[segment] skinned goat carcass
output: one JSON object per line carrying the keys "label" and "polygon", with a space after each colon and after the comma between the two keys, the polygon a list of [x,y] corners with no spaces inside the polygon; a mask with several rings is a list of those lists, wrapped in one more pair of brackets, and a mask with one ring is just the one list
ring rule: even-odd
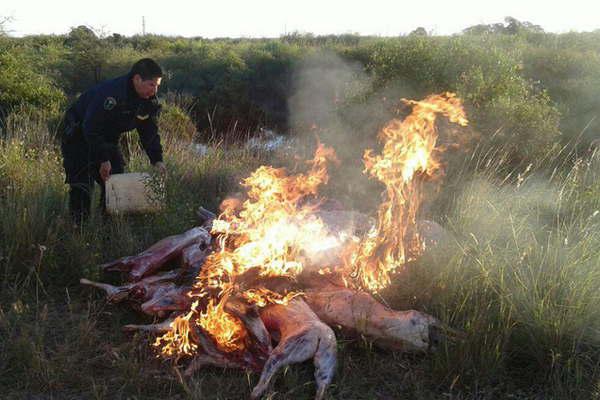
{"label": "skinned goat carcass", "polygon": [[[371,294],[343,286],[341,275],[334,273],[318,275],[312,267],[295,279],[287,277],[263,277],[258,267],[238,276],[230,298],[223,299],[225,311],[239,320],[245,329],[244,344],[239,350],[228,352],[221,349],[213,338],[196,322],[189,327],[190,340],[198,346],[185,373],[189,376],[204,365],[258,371],[262,373],[250,396],[255,400],[265,393],[274,375],[288,365],[312,359],[315,367],[316,392],[315,399],[322,399],[333,378],[336,366],[336,338],[331,326],[338,326],[345,330],[373,339],[375,344],[401,351],[427,351],[437,344],[441,323],[433,317],[417,311],[394,311],[375,300]],[[172,316],[163,322],[146,325],[126,325],[123,330],[162,333],[170,330],[175,317],[190,309],[192,302],[190,295],[191,287],[210,252],[210,235],[204,228],[195,228],[181,235],[175,235],[160,241],[137,256],[126,257],[104,265],[103,269],[128,272],[133,283],[119,287],[82,279],[81,283],[97,287],[105,291],[110,302],[128,300],[146,314],[161,318]],[[269,304],[260,309],[247,294],[254,289],[265,290],[282,297],[292,293],[302,293],[285,304]],[[338,222],[340,226],[348,221],[348,232],[364,229],[370,225],[363,217],[330,212],[328,223]],[[180,269],[153,276],[166,262],[179,258]],[[338,248],[327,248],[323,254],[336,260],[340,259]],[[321,263],[314,261],[313,268]],[[277,344],[273,347],[272,338]]]}
{"label": "skinned goat carcass", "polygon": [[323,398],[326,389],[332,381],[336,366],[337,347],[334,331],[322,322],[301,298],[295,298],[286,305],[272,304],[267,306],[260,311],[261,318],[272,336],[279,335],[279,342],[270,355],[263,369],[258,383],[252,391],[251,398],[257,399],[265,392],[272,378],[277,371],[288,365],[305,361],[312,358],[315,368],[314,374],[317,387],[315,399],[319,400]]}
{"label": "skinned goat carcass", "polygon": [[189,246],[196,243],[201,246],[208,249],[211,239],[210,233],[201,227],[196,227],[185,232],[179,235],[173,235],[159,241],[146,250],[139,254],[134,256],[126,256],[112,262],[101,265],[100,268],[105,271],[116,271],[127,272],[129,275],[129,280],[135,282],[153,273],[168,262],[179,257],[184,249]]}
{"label": "skinned goat carcass", "polygon": [[[220,351],[217,346],[207,333],[202,330],[199,326],[195,325],[192,330],[193,335],[199,344],[200,350],[197,352],[185,371],[185,376],[192,376],[195,371],[205,366],[211,366],[223,368],[244,369],[256,369],[255,363],[247,357],[239,357],[241,353],[228,353]],[[250,354],[243,352],[241,356]]]}
{"label": "skinned goat carcass", "polygon": [[161,283],[171,282],[177,279],[181,274],[181,270],[172,270],[161,274],[150,276],[141,280],[141,281],[121,286],[116,286],[104,283],[92,281],[84,278],[80,279],[80,283],[86,285],[95,287],[105,291],[107,295],[107,301],[114,304],[126,300],[131,300],[140,302],[144,302],[148,300],[152,297],[153,291],[159,287]]}
{"label": "skinned goat carcass", "polygon": [[[134,304],[134,308],[139,309],[146,314],[159,317],[163,317],[172,311],[183,311],[191,305],[191,298],[186,294],[190,291],[190,287],[181,287],[172,282],[164,280],[156,280],[153,282],[145,282],[155,277],[149,277],[141,281],[123,286],[115,286],[108,284],[96,282],[85,279],[79,280],[83,284],[99,288],[103,290],[107,293],[107,301],[111,303],[117,303],[126,300],[128,300]],[[171,271],[166,274],[178,276],[180,271]]]}
{"label": "skinned goat carcass", "polygon": [[192,305],[192,299],[187,295],[190,291],[191,287],[185,287],[177,286],[174,284],[167,284],[154,291],[151,298],[144,302],[141,306],[141,311],[149,315],[163,317],[173,311],[185,311]]}
{"label": "skinned goat carcass", "polygon": [[248,305],[244,301],[234,298],[230,298],[225,305],[225,311],[242,321],[250,339],[247,347],[261,364],[264,364],[272,351],[271,337],[260,316],[257,307]]}
{"label": "skinned goat carcass", "polygon": [[180,279],[186,282],[193,282],[196,278],[206,259],[211,250],[203,240],[193,243],[182,250],[180,258],[181,274]]}
{"label": "skinned goat carcass", "polygon": [[[202,350],[193,359],[185,372],[189,376],[196,370],[207,365],[225,368],[238,368],[250,370],[262,370],[259,381],[251,393],[251,399],[260,398],[267,389],[274,375],[281,369],[293,363],[300,363],[312,358],[315,368],[315,376],[317,387],[315,400],[322,399],[326,390],[333,378],[336,366],[337,346],[334,332],[317,317],[302,299],[294,298],[287,305],[271,304],[260,310],[260,321],[256,321],[253,313],[255,309],[239,301],[227,301],[226,310],[243,321],[251,339],[261,343],[260,349],[264,352],[262,357],[257,358],[254,352],[228,353],[220,351],[210,337],[199,326],[195,327],[195,336]],[[271,351],[270,337],[277,338],[278,343]]]}
{"label": "skinned goat carcass", "polygon": [[312,279],[311,284],[304,292],[304,296],[308,304],[321,321],[331,326],[338,326],[347,331],[363,335],[373,340],[376,345],[395,350],[415,352],[424,352],[435,348],[440,338],[441,322],[432,316],[414,310],[402,311],[395,311],[385,306],[373,298],[371,294],[353,289]]}
{"label": "skinned goat carcass", "polygon": [[213,339],[199,326],[195,326],[192,331],[199,343],[201,350],[196,354],[185,372],[187,376],[206,365],[224,368],[236,368],[257,371],[261,371],[272,350],[271,337],[260,317],[256,307],[248,304],[243,299],[229,298],[225,304],[225,311],[240,320],[244,325],[248,338],[242,351],[226,352],[220,350]]}
{"label": "skinned goat carcass", "polygon": [[[268,354],[264,354],[260,357],[256,358],[256,352],[243,350],[239,351],[226,352],[220,350],[215,340],[198,325],[193,325],[191,332],[195,342],[199,343],[199,350],[190,363],[185,372],[185,376],[190,376],[197,370],[207,365],[224,368],[232,368],[259,371],[263,368],[265,360]],[[246,322],[252,321],[251,325],[255,328],[263,323],[258,323],[254,320],[258,317],[255,315],[251,315],[243,318]],[[235,305],[230,309],[235,310],[232,316],[248,310]],[[266,329],[264,325],[259,329],[266,333]],[[250,336],[258,334],[256,330],[255,332],[250,332]],[[255,337],[259,337],[263,334],[259,334]],[[255,350],[261,348],[256,346]]]}

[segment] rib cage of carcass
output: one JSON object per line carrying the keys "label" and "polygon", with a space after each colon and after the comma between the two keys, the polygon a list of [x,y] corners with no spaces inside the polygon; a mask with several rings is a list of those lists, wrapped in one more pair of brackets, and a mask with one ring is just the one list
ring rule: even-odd
{"label": "rib cage of carcass", "polygon": [[[390,284],[393,274],[421,252],[423,243],[416,226],[423,181],[439,174],[441,146],[437,146],[436,116],[440,114],[463,127],[467,122],[460,100],[450,93],[430,96],[421,101],[405,101],[413,110],[404,120],[393,119],[381,131],[379,137],[383,145],[380,155],[368,150],[364,154],[365,171],[385,185],[384,199],[374,221],[363,214],[325,207],[317,189],[328,181],[327,164],[337,162],[334,150],[319,144],[313,159],[307,163],[306,173],[290,174],[284,169],[262,166],[242,182],[247,191],[245,200],[229,199],[223,202],[218,218],[203,209],[202,225],[160,241],[138,255],[125,257],[101,266],[104,271],[120,271],[127,274],[130,283],[119,287],[82,279],[81,283],[105,290],[109,302],[127,301],[146,314],[165,319],[160,323],[149,325],[126,325],[125,330],[145,330],[159,334],[154,345],[161,356],[188,363],[187,375],[206,365],[256,370],[262,374],[250,397],[257,398],[267,391],[269,383],[278,370],[290,364],[313,359],[318,399],[322,398],[334,375],[336,364],[336,340],[332,325],[371,338],[377,343],[403,351],[427,351],[435,345],[442,324],[435,317],[416,311],[394,311],[381,304],[370,294],[381,290]],[[177,269],[161,272],[166,265],[179,265]]]}

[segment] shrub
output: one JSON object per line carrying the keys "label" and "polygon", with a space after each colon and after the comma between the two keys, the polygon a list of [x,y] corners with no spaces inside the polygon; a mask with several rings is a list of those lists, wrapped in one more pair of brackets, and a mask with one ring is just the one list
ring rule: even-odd
{"label": "shrub", "polygon": [[33,106],[48,111],[56,111],[61,107],[65,99],[63,92],[53,84],[49,78],[37,72],[31,67],[30,62],[17,51],[6,48],[0,48],[0,110],[5,116],[15,106],[24,104]]}
{"label": "shrub", "polygon": [[449,38],[409,37],[401,41],[395,40],[382,41],[372,45],[369,69],[375,74],[377,87],[395,86],[399,95],[420,98],[431,92],[456,91],[465,101],[473,127],[481,132],[483,139],[490,138],[498,131],[503,132],[496,139],[515,144],[509,156],[516,163],[526,160],[533,160],[541,154],[546,153],[559,138],[559,113],[546,92],[535,88],[529,80],[522,76],[521,54],[518,50],[506,51],[501,39],[482,37],[473,38],[467,36]]}
{"label": "shrub", "polygon": [[180,107],[174,104],[164,103],[162,109],[158,123],[160,135],[167,140],[176,140],[186,142],[191,142],[196,132],[196,128],[189,115]]}

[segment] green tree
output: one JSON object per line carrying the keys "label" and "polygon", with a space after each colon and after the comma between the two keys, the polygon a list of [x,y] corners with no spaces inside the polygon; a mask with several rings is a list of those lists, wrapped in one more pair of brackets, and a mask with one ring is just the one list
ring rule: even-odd
{"label": "green tree", "polygon": [[82,25],[72,29],[64,41],[65,46],[70,50],[70,57],[69,62],[71,65],[70,71],[72,75],[69,80],[72,86],[69,91],[72,92],[80,92],[93,85],[99,82],[104,78],[102,74],[107,62],[109,51],[108,45],[90,28]]}
{"label": "green tree", "polygon": [[473,35],[500,34],[516,35],[524,32],[533,33],[543,33],[544,31],[542,27],[526,21],[520,21],[513,17],[508,16],[504,18],[504,23],[482,24],[475,25],[467,28],[462,31],[464,34]]}
{"label": "green tree", "polygon": [[0,110],[4,114],[8,113],[13,108],[18,105],[29,105],[48,110],[53,111],[57,110],[64,100],[64,96],[61,90],[56,87],[47,77],[34,71],[27,60],[16,52],[0,47]]}
{"label": "green tree", "polygon": [[505,18],[506,27],[505,28],[505,32],[509,34],[518,34],[522,32],[542,33],[544,32],[541,26],[533,24],[533,23],[525,21],[522,22],[510,16]]}
{"label": "green tree", "polygon": [[427,30],[423,27],[419,27],[408,34],[411,36],[428,36],[428,34]]}

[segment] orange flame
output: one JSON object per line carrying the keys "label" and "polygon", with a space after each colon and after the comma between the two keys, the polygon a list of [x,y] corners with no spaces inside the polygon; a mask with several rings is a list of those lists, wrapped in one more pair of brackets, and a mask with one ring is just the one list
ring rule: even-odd
{"label": "orange flame", "polygon": [[190,295],[206,303],[205,311],[193,310],[183,318],[178,318],[172,326],[172,331],[160,338],[156,343],[165,355],[189,354],[190,348],[187,340],[190,323],[197,323],[214,339],[221,350],[230,352],[243,350],[246,333],[241,323],[225,311],[224,306],[228,297],[234,295],[243,297],[250,303],[263,307],[270,303],[285,304],[300,293],[294,292],[282,294],[262,288],[244,288],[243,275],[251,270],[258,271],[259,277],[295,277],[302,271],[303,265],[301,252],[320,240],[326,241],[329,234],[324,223],[314,215],[318,187],[328,181],[326,166],[328,162],[338,162],[332,149],[319,144],[313,160],[309,161],[310,168],[307,174],[288,175],[285,169],[261,166],[241,183],[248,189],[248,199],[244,202],[229,200],[222,204],[222,214],[213,223],[212,233],[217,236],[219,250],[209,256],[198,277]]}
{"label": "orange flame", "polygon": [[[190,339],[190,329],[189,322],[193,315],[193,311],[189,311],[185,316],[179,316],[171,323],[169,331],[156,339],[154,346],[162,348],[162,354],[166,356],[189,355],[193,355],[197,349],[197,345]],[[194,302],[192,306],[192,310],[196,310],[198,303]]]}
{"label": "orange flame", "polygon": [[452,122],[464,126],[468,123],[460,99],[450,92],[443,95],[432,95],[421,101],[402,100],[413,107],[412,113],[402,121],[394,119],[380,131],[379,138],[384,144],[381,155],[373,155],[373,150],[367,150],[364,155],[365,171],[386,185],[385,199],[379,208],[377,224],[362,240],[351,254],[348,262],[351,266],[351,275],[363,288],[375,292],[384,288],[390,283],[390,275],[406,263],[409,252],[415,254],[421,249],[417,233],[407,238],[409,230],[415,227],[417,214],[421,201],[421,183],[423,178],[434,176],[440,170],[439,154],[441,150],[435,146],[438,138],[435,123],[437,114],[445,115]]}
{"label": "orange flame", "polygon": [[273,291],[263,288],[257,288],[253,289],[249,289],[243,292],[243,297],[247,300],[249,304],[254,304],[260,307],[264,307],[269,304],[276,304],[287,305],[293,298],[301,295],[301,292],[291,292],[287,294],[283,295]]}
{"label": "orange flame", "polygon": [[246,332],[243,326],[238,319],[223,310],[223,307],[226,302],[227,296],[225,296],[220,302],[215,304],[215,299],[210,299],[205,312],[201,312],[196,322],[207,332],[214,338],[219,348],[224,351],[228,351],[243,350],[243,345]]}

